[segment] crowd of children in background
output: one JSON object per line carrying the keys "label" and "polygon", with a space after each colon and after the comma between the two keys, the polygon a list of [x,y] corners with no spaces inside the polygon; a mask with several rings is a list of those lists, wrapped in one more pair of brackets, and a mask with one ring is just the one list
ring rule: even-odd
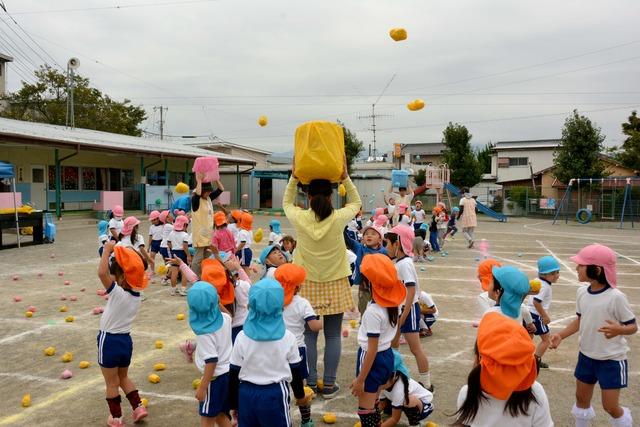
{"label": "crowd of children in background", "polygon": [[[105,379],[110,426],[123,426],[119,387],[132,405],[134,422],[148,416],[127,373],[132,354],[131,325],[142,301],[142,294],[159,255],[162,259],[155,269],[172,295],[187,296],[189,321],[196,338],[179,347],[203,374],[196,393],[202,425],[291,426],[289,408],[290,386],[304,427],[312,426],[310,392],[302,387],[308,374],[303,334],[306,328],[317,332],[324,326],[309,302],[297,293],[305,280],[306,270],[290,262],[297,243],[293,236],[283,235],[279,220],[271,220],[267,245],[258,256],[260,267],[252,264],[254,239],[252,214],[241,210],[226,211],[222,206],[213,214],[214,228],[211,244],[198,277],[189,266],[193,253],[188,211],[151,211],[147,242],[139,231],[139,219],[124,216],[122,207],[113,208],[110,220],[98,223],[100,264],[99,277],[110,296],[98,334],[99,360]],[[478,278],[483,291],[478,298],[481,313],[475,350],[475,364],[459,394],[455,416],[457,425],[480,426],[552,426],[548,400],[541,384],[536,381],[539,369],[549,367],[541,360],[548,348],[557,348],[565,337],[580,333],[579,356],[576,372],[576,402],[571,411],[578,427],[588,427],[595,414],[590,402],[595,382],[602,388],[602,403],[614,426],[632,426],[631,413],[619,405],[619,391],[627,386],[627,353],[629,349],[623,336],[636,333],[635,318],[623,293],[616,289],[616,254],[604,245],[589,245],[571,259],[578,265],[578,280],[590,284],[578,290],[576,319],[559,333],[549,332],[553,285],[560,278],[560,262],[550,255],[538,259],[538,277],[531,282],[521,270],[486,257],[478,266]],[[351,285],[357,286],[360,321],[356,375],[350,388],[358,400],[358,415],[363,426],[394,426],[404,413],[411,425],[418,425],[432,413],[434,396],[429,362],[419,338],[432,335],[439,311],[431,296],[421,287],[415,265],[428,259],[429,252],[442,252],[447,240],[455,237],[458,206],[450,210],[441,201],[427,215],[421,200],[413,204],[411,187],[385,197],[386,208],[377,208],[364,224],[361,212],[346,226],[343,236],[352,261]],[[418,375],[414,380],[396,348],[405,341],[416,361]],[[250,274],[261,278],[251,285]],[[382,423],[382,412],[390,416]],[[533,336],[541,337],[535,347]]]}

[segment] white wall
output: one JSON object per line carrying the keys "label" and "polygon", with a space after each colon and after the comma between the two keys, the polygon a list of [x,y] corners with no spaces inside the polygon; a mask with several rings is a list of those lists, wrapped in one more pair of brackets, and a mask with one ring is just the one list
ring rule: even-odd
{"label": "white wall", "polygon": [[[498,152],[498,157],[502,158],[505,157],[528,157],[530,163],[534,173],[546,168],[553,166],[553,149],[549,149],[545,150],[502,150]],[[528,164],[524,166],[519,166],[501,167],[497,168],[497,181],[499,182],[519,180],[530,179],[531,175],[531,170]]]}

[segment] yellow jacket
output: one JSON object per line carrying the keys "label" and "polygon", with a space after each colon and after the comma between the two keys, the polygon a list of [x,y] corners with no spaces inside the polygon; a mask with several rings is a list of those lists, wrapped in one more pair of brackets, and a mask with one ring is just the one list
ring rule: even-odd
{"label": "yellow jacket", "polygon": [[310,209],[303,209],[293,205],[296,197],[298,180],[292,177],[289,181],[283,197],[283,207],[285,214],[296,230],[297,245],[293,255],[293,262],[305,268],[307,272],[307,280],[319,282],[326,282],[348,277],[351,273],[350,266],[347,259],[343,231],[348,222],[354,218],[360,209],[362,203],[356,187],[348,177],[343,183],[347,192],[347,205],[343,208],[334,210],[330,216],[321,222],[316,221],[315,213]]}

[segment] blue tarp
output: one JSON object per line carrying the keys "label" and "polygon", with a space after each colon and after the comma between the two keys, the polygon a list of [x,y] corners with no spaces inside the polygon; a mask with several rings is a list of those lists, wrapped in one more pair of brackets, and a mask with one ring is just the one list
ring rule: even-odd
{"label": "blue tarp", "polygon": [[9,178],[13,178],[15,175],[14,168],[12,164],[4,162],[0,162],[0,179]]}

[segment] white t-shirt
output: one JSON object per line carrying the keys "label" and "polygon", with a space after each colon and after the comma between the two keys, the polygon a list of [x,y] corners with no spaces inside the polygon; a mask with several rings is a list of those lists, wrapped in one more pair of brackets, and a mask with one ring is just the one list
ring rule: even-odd
{"label": "white t-shirt", "polygon": [[281,339],[273,341],[256,341],[250,338],[242,331],[237,335],[231,356],[230,364],[240,367],[239,379],[258,385],[265,385],[277,383],[284,381],[290,382],[292,378],[290,365],[294,365],[302,361],[294,334],[287,330]]}
{"label": "white t-shirt", "polygon": [[367,351],[368,347],[368,337],[379,337],[377,352],[381,352],[389,348],[397,330],[397,326],[392,326],[390,322],[387,309],[380,306],[373,302],[370,302],[362,316],[357,339],[362,350]]}
{"label": "white t-shirt", "polygon": [[629,305],[626,295],[616,288],[609,287],[595,293],[590,292],[590,286],[584,286],[577,289],[576,312],[580,317],[579,342],[579,350],[586,356],[598,360],[626,360],[629,349],[626,339],[621,335],[608,339],[598,329],[606,325],[607,320],[615,321],[625,324],[633,323],[635,317]]}
{"label": "white t-shirt", "polygon": [[418,210],[414,210],[412,213],[413,216],[416,224],[420,224],[424,223],[425,217],[426,219],[426,214],[424,210],[422,209]]}
{"label": "white t-shirt", "polygon": [[389,204],[388,203],[387,208],[388,215],[394,215],[395,211],[397,205],[393,205]]}
{"label": "white t-shirt", "polygon": [[238,242],[238,233],[239,229],[237,225],[237,223],[229,223],[227,227],[227,229],[231,231],[236,242],[236,245]]}
{"label": "white t-shirt", "polygon": [[192,234],[190,231],[188,234],[187,232],[187,237],[186,241],[189,246],[192,246],[193,243]]}
{"label": "white t-shirt", "polygon": [[491,312],[496,312],[504,315],[504,316],[516,321],[521,324],[524,320],[525,324],[529,324],[533,322],[529,308],[523,304],[521,305],[520,312],[517,318],[515,319],[503,313],[500,306],[495,304],[496,303],[492,300],[490,300],[494,305],[488,308],[488,309],[484,314]]}
{"label": "white t-shirt", "polygon": [[242,280],[237,280],[235,286],[234,292],[235,296],[235,310],[232,323],[232,327],[235,327],[243,325],[248,315],[248,296],[251,284],[249,282]]}
{"label": "white t-shirt", "polygon": [[194,360],[196,366],[203,374],[207,363],[217,363],[214,372],[214,376],[219,376],[228,372],[232,348],[231,331],[231,318],[227,313],[222,313],[223,323],[220,329],[210,334],[196,335],[196,348]]}
{"label": "white t-shirt", "polygon": [[158,225],[152,224],[149,229],[149,236],[151,236],[151,239],[155,241],[164,239],[163,238],[163,225]]}
{"label": "white t-shirt", "polygon": [[167,248],[168,247],[167,243],[169,236],[173,230],[173,224],[167,223],[163,225],[162,234],[162,238],[161,245],[159,245],[163,248]]}
{"label": "white t-shirt", "polygon": [[413,199],[414,195],[413,193],[408,193],[403,197],[401,197],[399,193],[390,193],[388,198],[392,198],[395,199],[396,206],[397,206],[403,203],[407,205],[407,206],[411,206],[411,203]]}
{"label": "white t-shirt", "polygon": [[269,241],[269,244],[280,245],[281,243],[282,238],[282,234],[279,234],[274,232],[270,232],[268,243]]}
{"label": "white t-shirt", "polygon": [[419,299],[420,290],[418,282],[418,278],[414,263],[410,257],[406,256],[405,257],[397,261],[395,265],[397,270],[398,275],[398,279],[406,286],[415,286],[415,290],[416,290],[412,304],[415,304]]}
{"label": "white t-shirt", "polygon": [[118,219],[114,217],[109,220],[109,222],[108,226],[109,230],[114,229],[116,229],[116,233],[118,236],[121,232],[124,225],[124,222],[122,218]]}
{"label": "white t-shirt", "polygon": [[[532,386],[532,391],[538,403],[532,402],[530,404],[527,416],[520,415],[518,418],[514,418],[509,415],[508,410],[505,414],[505,410],[506,401],[496,399],[489,395],[485,394],[487,398],[480,401],[480,405],[477,413],[473,421],[468,425],[471,427],[493,427],[497,426],[520,427],[553,427],[554,424],[551,417],[548,399],[545,391],[541,384],[536,381]],[[459,409],[466,398],[468,385],[464,385],[461,389],[458,396],[457,403]]]}
{"label": "white t-shirt", "polygon": [[265,275],[264,277],[269,278],[275,278],[275,272],[277,268],[273,266],[270,266],[266,268]]}
{"label": "white t-shirt", "polygon": [[237,241],[238,245],[243,242],[245,242],[245,244],[243,248],[244,249],[250,248],[252,243],[252,235],[251,231],[241,229],[238,230]]}
{"label": "white t-shirt", "polygon": [[539,279],[542,285],[538,294],[536,295],[531,295],[529,299],[529,308],[530,312],[535,314],[540,315],[534,305],[534,300],[539,302],[542,306],[542,307],[547,313],[550,308],[552,300],[552,285],[543,279]]}
{"label": "white t-shirt", "polygon": [[304,332],[307,321],[317,319],[317,316],[308,300],[298,295],[294,295],[290,304],[284,307],[283,316],[287,330],[288,330],[294,334],[296,338],[298,347],[305,347]]}
{"label": "white t-shirt", "polygon": [[123,238],[115,245],[117,246],[121,246],[128,247],[132,248],[136,250],[139,250],[140,246],[145,246],[145,242],[143,236],[139,234],[136,234],[136,240],[133,244],[131,240],[131,235],[123,236]]}
{"label": "white t-shirt", "polygon": [[105,309],[100,318],[100,331],[116,334],[130,333],[132,324],[141,306],[141,302],[140,293],[126,290],[121,287],[115,281],[107,291],[109,297]]}
{"label": "white t-shirt", "polygon": [[[380,397],[388,399],[393,407],[397,409],[404,407],[405,403],[404,382],[400,379],[398,379],[390,391],[386,390],[383,390]],[[430,391],[426,389],[416,381],[410,378],[409,377],[408,394],[413,396],[425,403],[431,403],[433,399],[433,395]]]}
{"label": "white t-shirt", "polygon": [[493,307],[496,305],[495,301],[489,298],[488,293],[486,291],[478,295],[477,300],[481,317],[488,311]]}
{"label": "white t-shirt", "polygon": [[173,230],[170,234],[168,239],[171,243],[172,246],[172,250],[183,250],[183,243],[187,243],[188,236],[186,232]]}
{"label": "white t-shirt", "polygon": [[436,308],[436,312],[432,315],[437,318],[438,317],[438,313],[436,305],[431,296],[426,292],[421,290],[418,303],[423,304],[429,308]]}
{"label": "white t-shirt", "polygon": [[447,229],[448,225],[447,217],[445,213],[440,213],[437,218],[436,225],[438,229]]}

